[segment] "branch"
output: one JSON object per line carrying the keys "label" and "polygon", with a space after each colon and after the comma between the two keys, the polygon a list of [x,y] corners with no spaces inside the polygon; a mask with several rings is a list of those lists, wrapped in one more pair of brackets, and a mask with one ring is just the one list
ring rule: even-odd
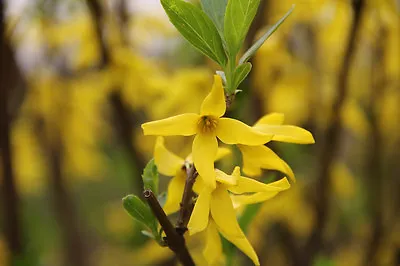
{"label": "branch", "polygon": [[187,175],[187,176],[181,202],[180,205],[180,210],[176,228],[177,232],[181,234],[182,236],[187,230],[187,225],[194,207],[193,202],[193,198],[194,194],[193,190],[193,186],[198,175],[198,173],[195,167],[192,163],[191,165],[185,167]]}
{"label": "branch", "polygon": [[153,213],[156,217],[166,235],[166,242],[168,246],[176,255],[181,263],[185,266],[195,266],[194,262],[185,244],[185,240],[183,236],[176,231],[173,225],[172,225],[164,211],[160,205],[157,199],[151,190],[148,189],[143,192],[143,194],[149,205]]}

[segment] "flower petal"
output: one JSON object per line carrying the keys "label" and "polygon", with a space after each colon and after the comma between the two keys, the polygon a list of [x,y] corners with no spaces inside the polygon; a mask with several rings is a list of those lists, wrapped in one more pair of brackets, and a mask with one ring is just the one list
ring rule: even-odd
{"label": "flower petal", "polygon": [[164,212],[168,215],[178,211],[180,207],[180,204],[182,197],[184,189],[186,177],[186,174],[184,170],[180,170],[175,177],[173,177],[170,181],[168,185],[168,189],[166,202],[164,206],[163,205]]}
{"label": "flower petal", "polygon": [[238,120],[233,119],[229,118],[220,118],[218,123],[217,130],[217,135],[219,139],[223,142],[227,144],[235,144],[256,145],[260,145],[264,144],[268,142],[272,139],[273,135],[269,134],[265,134],[258,131]]}
{"label": "flower petal", "polygon": [[192,152],[194,164],[200,177],[202,178],[206,185],[213,189],[216,187],[216,184],[214,168],[214,159],[216,155],[218,147],[218,143],[216,137],[212,135],[201,134],[197,134],[193,142],[192,148]]}
{"label": "flower petal", "polygon": [[268,125],[282,125],[284,121],[284,114],[282,113],[271,113],[264,116],[257,121],[254,126],[265,124]]}
{"label": "flower petal", "polygon": [[207,95],[202,104],[200,113],[202,116],[207,115],[211,115],[216,117],[220,117],[224,115],[226,108],[225,96],[221,77],[218,75],[214,75],[214,81],[213,86],[211,92]]}
{"label": "flower petal", "polygon": [[244,235],[238,223],[231,199],[226,189],[222,187],[218,187],[212,194],[212,198],[210,206],[211,210],[211,215],[218,227],[220,231],[228,235],[235,237],[240,237]]}
{"label": "flower petal", "polygon": [[231,186],[235,186],[237,183],[237,178],[234,176],[228,175],[222,171],[218,169],[215,169],[216,176],[216,180],[220,183],[222,183]]}
{"label": "flower petal", "polygon": [[222,255],[222,245],[221,240],[214,221],[210,219],[207,229],[206,235],[207,239],[206,240],[206,244],[203,251],[203,254],[206,260],[209,265],[213,265],[219,261],[221,259]]}
{"label": "flower petal", "polygon": [[196,202],[192,213],[188,224],[188,228],[190,235],[203,231],[207,226],[208,224],[210,211],[211,191],[208,187],[205,187],[201,193],[199,195]]}
{"label": "flower petal", "polygon": [[[255,265],[260,265],[260,263],[257,255],[254,249],[246,237],[243,234],[243,237],[235,237],[228,235],[227,236],[224,232],[220,231],[224,238],[225,238],[230,242],[232,243],[245,254],[252,260]],[[220,229],[220,227],[217,228]]]}
{"label": "flower petal", "polygon": [[243,165],[243,171],[246,175],[250,176],[254,176],[261,175],[261,169],[268,169],[277,170],[281,172],[286,174],[294,183],[296,179],[292,170],[287,163],[282,160],[278,155],[269,148],[263,145],[257,146],[237,145],[242,153]]}
{"label": "flower petal", "polygon": [[257,130],[266,134],[272,134],[274,135],[272,139],[274,141],[302,144],[311,144],[315,143],[313,136],[310,132],[300,127],[289,125],[269,125],[261,124],[263,125],[258,125],[254,127]]}
{"label": "flower petal", "polygon": [[228,148],[227,148],[221,147],[223,148],[218,148],[217,153],[215,160],[216,161],[217,161],[231,154],[231,150]]}
{"label": "flower petal", "polygon": [[227,188],[232,192],[238,194],[246,193],[259,192],[277,192],[285,190],[289,188],[290,186],[286,178],[283,178],[287,181],[288,186],[283,187],[279,182],[279,185],[273,184],[276,182],[266,184],[258,181],[254,179],[243,177],[239,177],[237,180],[237,184],[238,185]]}
{"label": "flower petal", "polygon": [[160,173],[167,176],[173,176],[176,174],[177,170],[181,168],[184,164],[184,160],[167,149],[164,144],[164,138],[162,137],[157,137],[156,143],[155,145],[154,156],[155,162]]}
{"label": "flower petal", "polygon": [[170,136],[174,135],[185,136],[189,136],[194,135],[197,131],[197,127],[198,121],[200,117],[198,114],[190,113],[186,113],[188,114],[183,114],[175,116],[160,120],[150,122],[142,124],[142,128],[145,135],[149,135]]}
{"label": "flower petal", "polygon": [[272,192],[260,192],[249,195],[243,194],[245,195],[233,195],[231,196],[234,207],[236,209],[245,205],[259,203],[259,202],[263,202],[272,198],[276,196],[279,192],[274,192],[270,191]]}

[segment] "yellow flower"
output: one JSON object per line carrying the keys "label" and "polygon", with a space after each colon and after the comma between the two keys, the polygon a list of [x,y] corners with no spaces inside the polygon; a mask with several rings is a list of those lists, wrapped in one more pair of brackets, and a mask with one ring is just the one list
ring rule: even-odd
{"label": "yellow flower", "polygon": [[[168,185],[168,189],[167,198],[166,202],[163,208],[166,214],[168,215],[175,212],[179,210],[180,206],[180,202],[183,194],[186,178],[185,163],[193,163],[191,154],[185,159],[181,158],[168,150],[165,146],[163,137],[158,137],[156,141],[154,153],[154,158],[159,172],[164,175],[169,176],[173,176]],[[230,150],[226,148],[218,148],[217,155],[214,161],[216,161],[224,157],[230,153]]]}
{"label": "yellow flower", "polygon": [[169,136],[176,135],[187,136],[196,135],[193,142],[192,148],[192,152],[194,164],[199,174],[210,188],[215,188],[216,184],[214,168],[213,164],[217,153],[218,144],[217,137],[224,143],[229,144],[261,145],[271,140],[272,136],[267,134],[262,133],[237,120],[229,118],[222,118],[226,110],[225,97],[221,77],[215,74],[214,83],[211,91],[205,98],[201,105],[200,114],[192,113],[188,113],[179,115],[156,121],[146,123],[141,126],[145,135],[150,135]]}
{"label": "yellow flower", "polygon": [[[257,146],[238,145],[238,148],[241,150],[243,159],[243,172],[250,176],[257,176],[261,175],[261,169],[270,169],[277,170],[285,174],[295,183],[295,177],[293,172],[289,165],[284,161],[275,153],[269,148],[263,145]],[[284,115],[279,113],[271,113],[259,119],[253,127],[255,129],[266,134],[273,134],[272,141],[276,141],[303,144],[315,143],[313,136],[310,132],[302,128],[290,125],[282,125],[284,120]]]}
{"label": "yellow flower", "polygon": [[260,265],[257,255],[237,222],[236,215],[229,192],[239,195],[245,196],[249,193],[276,193],[291,187],[286,178],[284,178],[286,186],[276,186],[262,183],[253,179],[240,176],[240,168],[236,167],[231,176],[215,168],[217,184],[216,189],[211,189],[209,186],[203,185],[201,179],[196,180],[194,190],[199,194],[192,214],[188,224],[188,228],[191,235],[207,229],[207,243],[203,252],[209,264],[213,264],[221,256],[222,252],[221,244],[218,232],[225,238],[231,242],[246,254],[256,265]]}

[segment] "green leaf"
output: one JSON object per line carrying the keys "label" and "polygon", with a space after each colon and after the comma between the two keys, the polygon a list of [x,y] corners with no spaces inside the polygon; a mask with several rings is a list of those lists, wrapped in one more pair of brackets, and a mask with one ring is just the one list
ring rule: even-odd
{"label": "green leaf", "polygon": [[240,59],[238,64],[241,64],[248,61],[256,52],[263,44],[279,27],[293,11],[295,7],[295,5],[293,5],[289,11],[277,22],[270,28],[248,49]]}
{"label": "green leaf", "polygon": [[252,68],[252,64],[248,62],[237,66],[234,73],[235,81],[235,90],[237,89],[240,84],[247,76],[251,70]]}
{"label": "green leaf", "polygon": [[154,159],[151,159],[146,166],[143,171],[142,177],[144,185],[144,189],[149,189],[156,195],[158,195],[158,191],[159,177],[157,169],[157,167],[155,164]]}
{"label": "green leaf", "polygon": [[230,58],[234,58],[240,50],[246,35],[253,20],[257,12],[258,7],[260,3],[260,0],[229,0],[227,6],[224,21],[224,33],[225,41],[229,51]]}
{"label": "green leaf", "polygon": [[203,53],[218,63],[222,66],[225,66],[227,60],[220,35],[212,21],[201,9],[190,3],[180,0],[161,0],[161,3],[171,22],[182,35],[195,47]]}
{"label": "green leaf", "polygon": [[227,4],[228,0],[201,0],[202,7],[204,11],[210,18],[213,22],[221,36],[222,37],[223,37],[224,25],[224,18]]}

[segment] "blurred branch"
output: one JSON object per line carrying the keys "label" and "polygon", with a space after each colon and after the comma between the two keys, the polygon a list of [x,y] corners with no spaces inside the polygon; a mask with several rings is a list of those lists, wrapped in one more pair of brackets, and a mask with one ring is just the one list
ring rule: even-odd
{"label": "blurred branch", "polygon": [[166,242],[168,246],[176,255],[183,266],[190,266],[195,265],[193,260],[186,246],[184,237],[176,231],[162,208],[159,203],[156,197],[151,190],[144,190],[143,194],[149,205],[152,210],[153,214],[155,215],[161,226],[166,235]]}
{"label": "blurred branch", "polygon": [[360,23],[364,5],[363,0],[355,0],[352,5],[354,15],[349,35],[348,43],[338,77],[337,96],[332,107],[331,114],[330,123],[326,131],[325,137],[322,142],[321,151],[317,165],[319,166],[317,177],[317,181],[315,189],[316,193],[315,212],[316,210],[316,223],[314,229],[309,238],[305,246],[301,261],[301,265],[311,265],[313,259],[322,247],[323,237],[323,232],[328,221],[330,189],[331,185],[331,170],[336,153],[339,147],[342,127],[342,122],[340,118],[341,110],[347,96],[349,74],[354,55],[356,44],[356,39],[360,30]]}
{"label": "blurred branch", "polygon": [[5,35],[5,12],[4,1],[0,1],[0,71],[0,144],[1,158],[0,165],[2,181],[0,185],[2,189],[4,217],[5,235],[8,248],[11,253],[11,260],[13,261],[23,254],[22,229],[22,224],[20,212],[20,198],[17,190],[15,177],[13,169],[11,138],[11,119],[9,101],[11,97],[11,89],[15,88],[15,81],[19,79],[18,71],[12,50]]}

